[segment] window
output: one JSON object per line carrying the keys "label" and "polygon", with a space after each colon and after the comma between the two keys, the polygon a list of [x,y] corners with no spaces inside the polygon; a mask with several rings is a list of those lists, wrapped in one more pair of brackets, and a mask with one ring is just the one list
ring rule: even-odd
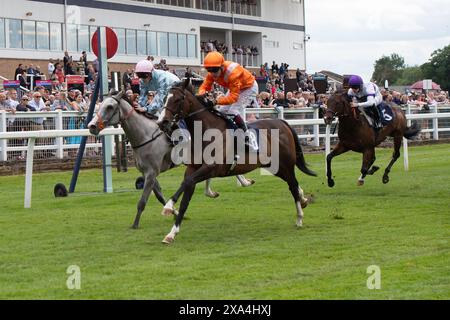
{"label": "window", "polygon": [[146,31],[137,30],[137,53],[140,55],[145,55],[147,54],[146,35]]}
{"label": "window", "polygon": [[147,33],[147,38],[148,54],[151,55],[157,55],[157,37],[156,32],[152,32],[150,31],[148,32]]}
{"label": "window", "polygon": [[265,47],[270,48],[279,48],[279,43],[278,41],[274,41],[266,40],[265,43]]}
{"label": "window", "polygon": [[114,30],[118,38],[118,54],[125,54],[126,52],[125,32],[125,29],[119,29],[115,28]]}
{"label": "window", "polygon": [[67,33],[67,51],[72,52],[76,52],[78,51],[77,38],[77,26],[73,24],[68,24],[66,25]]}
{"label": "window", "polygon": [[23,47],[26,49],[36,49],[36,25],[35,21],[28,21],[24,20],[22,23],[23,27]]}
{"label": "window", "polygon": [[0,18],[0,48],[5,48],[5,27],[4,22],[5,22],[3,18]]}
{"label": "window", "polygon": [[159,51],[159,55],[162,56],[168,56],[168,34],[163,32],[158,32]]}
{"label": "window", "polygon": [[127,54],[132,54],[136,55],[136,30],[126,29],[126,42]]}
{"label": "window", "polygon": [[49,50],[50,46],[49,31],[49,23],[47,22],[36,22],[36,29],[37,49],[40,50]]}
{"label": "window", "polygon": [[169,33],[169,56],[174,57],[178,56],[178,45],[177,34],[175,33]]}
{"label": "window", "polygon": [[22,48],[22,21],[20,20],[12,19],[8,19],[7,21],[9,40],[9,47],[12,48]]}
{"label": "window", "polygon": [[187,53],[188,57],[192,58],[196,58],[197,56],[196,39],[196,35],[188,35],[187,38]]}
{"label": "window", "polygon": [[89,26],[84,25],[80,25],[79,27],[78,25],[78,51],[89,51],[90,49],[89,27]]}
{"label": "window", "polygon": [[62,25],[59,23],[50,23],[50,50],[55,51],[62,51]]}
{"label": "window", "polygon": [[187,57],[187,44],[186,35],[184,34],[178,34],[178,56],[181,57]]}

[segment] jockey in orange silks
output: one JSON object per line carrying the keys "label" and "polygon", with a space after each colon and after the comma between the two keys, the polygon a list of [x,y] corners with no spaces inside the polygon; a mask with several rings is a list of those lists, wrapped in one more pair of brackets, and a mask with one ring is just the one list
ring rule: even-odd
{"label": "jockey in orange silks", "polygon": [[[228,116],[232,117],[235,124],[246,133],[248,129],[243,117],[244,107],[258,107],[257,97],[258,91],[258,86],[254,76],[239,64],[231,61],[226,61],[221,53],[217,52],[211,52],[204,58],[204,68],[208,71],[208,75],[202,84],[199,89],[199,94],[202,95],[212,90],[215,82],[228,90],[227,94],[219,96],[214,102],[220,107],[220,111]],[[257,145],[255,140],[249,145],[253,147],[254,151],[257,151]]]}

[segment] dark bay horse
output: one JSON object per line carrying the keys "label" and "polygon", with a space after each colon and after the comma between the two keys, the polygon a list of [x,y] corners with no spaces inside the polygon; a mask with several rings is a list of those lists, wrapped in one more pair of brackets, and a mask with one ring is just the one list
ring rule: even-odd
{"label": "dark bay horse", "polygon": [[[216,113],[209,111],[207,106],[199,98],[194,95],[189,79],[179,85],[172,88],[169,93],[164,109],[157,122],[163,130],[170,132],[172,127],[179,121],[184,119],[193,141],[201,140],[201,151],[205,151],[211,146],[213,142],[203,141],[202,136],[213,130],[222,134],[214,143],[217,143],[222,151],[221,161],[207,163],[203,157],[197,162],[193,161],[187,164],[184,180],[178,190],[165,206],[163,214],[171,214],[174,205],[182,194],[183,195],[176,220],[169,234],[163,239],[163,243],[169,244],[173,242],[177,233],[179,233],[181,223],[195,189],[196,183],[215,177],[223,177],[246,173],[261,167],[269,167],[269,164],[262,164],[261,155],[257,155],[257,161],[253,162],[249,161],[250,156],[246,149],[244,159],[242,163],[230,163],[226,160],[234,157],[235,150],[233,144],[227,137],[227,121]],[[316,176],[316,174],[307,167],[301,147],[296,133],[286,122],[278,119],[257,121],[252,123],[252,128],[265,129],[267,133],[263,134],[269,150],[273,144],[277,144],[279,154],[271,154],[271,161],[279,161],[278,170],[272,173],[287,182],[290,191],[295,201],[297,212],[297,227],[301,227],[303,223],[303,209],[307,204],[307,200],[304,196],[295,175],[295,166],[307,175]],[[195,159],[195,148],[189,148],[190,160]],[[198,133],[194,128],[200,124],[202,132]],[[274,136],[278,134],[278,142]]]}
{"label": "dark bay horse", "polygon": [[407,128],[407,121],[404,113],[400,107],[391,106],[393,113],[393,120],[387,125],[377,132],[371,127],[363,114],[356,108],[351,108],[351,98],[345,93],[336,93],[329,98],[325,115],[324,120],[327,125],[331,124],[336,116],[339,120],[339,127],[338,132],[339,142],[327,157],[327,172],[328,186],[332,188],[335,184],[332,176],[331,165],[332,158],[351,150],[363,154],[363,158],[361,170],[361,175],[358,181],[358,185],[363,186],[366,175],[372,175],[380,168],[372,165],[375,161],[375,147],[385,140],[388,136],[394,138],[394,150],[392,158],[384,173],[382,180],[384,184],[389,183],[389,173],[393,165],[400,155],[400,149],[403,137],[410,139],[419,133],[420,129],[415,124]]}

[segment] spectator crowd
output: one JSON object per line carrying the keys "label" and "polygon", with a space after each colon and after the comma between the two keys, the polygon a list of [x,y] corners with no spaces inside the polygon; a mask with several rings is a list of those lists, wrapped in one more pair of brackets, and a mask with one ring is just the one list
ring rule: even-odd
{"label": "spectator crowd", "polygon": [[[36,85],[36,81],[43,78],[44,74],[39,66],[19,64],[15,72],[15,77],[26,90],[12,88],[0,90],[0,109],[13,114],[17,112],[45,112],[61,110],[78,112],[80,116],[87,111],[91,102],[95,84],[98,74],[98,61],[87,62],[86,52],[82,52],[80,58],[76,61],[65,51],[63,59],[49,60],[45,78],[50,79],[53,83],[51,87]],[[274,60],[271,65],[265,63],[260,66],[259,72],[253,73],[257,78],[265,82],[264,90],[260,90],[257,98],[260,107],[264,108],[279,107],[289,109],[299,109],[309,107],[316,107],[323,111],[326,107],[327,99],[333,92],[329,85],[325,93],[318,94],[314,84],[315,75],[308,74],[300,69],[289,71],[289,65],[283,62],[278,65]],[[437,105],[449,105],[449,94],[443,91],[413,92],[400,93],[396,91],[381,89],[384,100],[399,105],[409,105],[416,106],[421,111],[425,112]],[[8,118],[7,131],[14,131],[54,129],[54,118],[40,117],[23,119],[16,119]],[[123,73],[122,81],[128,97],[132,102],[137,100],[137,91],[132,89],[133,79],[137,79],[132,68]],[[77,75],[84,77],[84,84],[76,88],[67,88],[66,76]],[[64,124],[64,129],[76,129],[83,127],[83,122],[74,117],[68,117]],[[215,41],[206,42],[204,50],[227,50],[224,45]],[[156,62],[153,56],[147,56],[148,60],[152,61],[157,69],[169,70],[165,59]],[[296,87],[289,86],[290,90],[285,87],[288,79],[295,81]],[[257,54],[256,48],[247,47],[251,54]],[[150,102],[153,98],[155,93],[149,92],[148,97]],[[186,74],[192,73],[188,66]],[[78,143],[75,139],[67,143]],[[246,119],[253,120],[255,117]]]}

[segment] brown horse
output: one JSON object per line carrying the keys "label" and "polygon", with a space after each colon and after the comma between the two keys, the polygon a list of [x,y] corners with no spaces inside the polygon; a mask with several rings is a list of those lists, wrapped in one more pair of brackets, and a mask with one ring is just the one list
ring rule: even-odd
{"label": "brown horse", "polygon": [[389,183],[389,173],[393,165],[400,155],[400,148],[403,137],[410,139],[419,133],[420,129],[415,126],[407,127],[407,121],[404,112],[398,107],[391,106],[393,114],[393,120],[377,132],[372,128],[364,115],[356,108],[351,108],[351,98],[345,93],[336,93],[330,97],[327,103],[327,109],[324,118],[325,124],[330,125],[337,116],[339,120],[339,126],[338,133],[339,141],[333,150],[327,157],[327,172],[328,186],[333,187],[335,183],[332,177],[331,162],[333,158],[350,150],[363,154],[363,159],[360,178],[358,180],[358,185],[363,186],[366,175],[372,175],[380,168],[376,166],[372,166],[375,161],[375,147],[385,140],[389,136],[394,138],[394,152],[391,160],[384,173],[382,180],[384,184]]}
{"label": "brown horse", "polygon": [[[180,120],[184,120],[194,143],[200,139],[202,155],[200,161],[192,161],[199,152],[194,152],[196,148],[191,148],[188,152],[190,159],[187,164],[184,180],[178,190],[166,205],[163,214],[168,215],[172,214],[173,206],[179,198],[183,194],[176,221],[170,233],[164,238],[163,243],[169,244],[173,242],[177,233],[179,233],[181,223],[195,189],[196,184],[210,178],[232,176],[246,173],[261,167],[269,168],[274,161],[279,162],[278,169],[273,174],[287,182],[290,191],[296,204],[297,212],[297,226],[301,227],[303,223],[303,210],[307,204],[307,200],[304,196],[295,175],[295,166],[308,175],[315,176],[316,174],[307,167],[297,135],[293,129],[284,121],[278,119],[257,121],[252,124],[252,128],[258,128],[267,142],[267,150],[273,150],[272,146],[277,145],[279,154],[270,154],[270,163],[261,162],[261,154],[255,155],[256,161],[249,161],[251,157],[246,148],[242,161],[230,163],[229,158],[234,159],[235,151],[234,138],[229,139],[229,132],[226,119],[217,113],[212,112],[200,96],[196,97],[188,80],[170,90],[164,109],[158,121],[161,129],[169,133],[175,124]],[[220,159],[212,163],[207,162],[203,156],[205,151],[214,144],[219,146],[221,151]],[[207,132],[217,132],[221,134],[212,142],[202,140]],[[201,124],[201,132],[194,129]]]}

